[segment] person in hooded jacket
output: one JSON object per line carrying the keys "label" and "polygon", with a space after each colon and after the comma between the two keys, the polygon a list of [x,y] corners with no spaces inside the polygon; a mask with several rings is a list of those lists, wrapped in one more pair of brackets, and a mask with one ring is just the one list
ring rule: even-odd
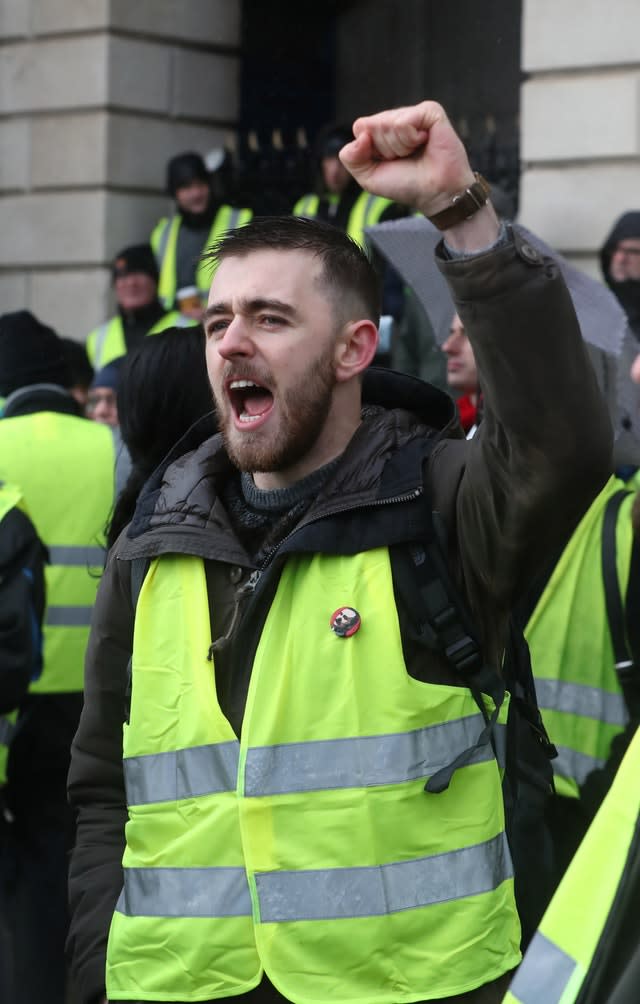
{"label": "person in hooded jacket", "polygon": [[206,357],[221,433],[182,455],[179,449],[148,481],[131,524],[111,550],[99,593],[86,667],[86,701],[73,751],[68,793],[81,818],[71,869],[69,954],[82,1000],[161,1001],[446,1001],[491,1004],[500,1000],[520,956],[520,928],[506,837],[498,753],[485,737],[484,712],[444,654],[419,642],[422,630],[394,575],[403,554],[420,562],[437,510],[452,574],[476,617],[486,660],[499,667],[513,598],[572,529],[609,474],[612,436],[566,287],[557,268],[499,222],[442,107],[431,101],[358,120],[340,158],[367,191],[413,205],[445,232],[437,257],[475,350],[486,401],[485,418],[472,442],[464,440],[451,399],[420,381],[369,367],[377,345],[380,287],[367,256],[336,227],[293,217],[256,219],[220,241],[205,322]]}
{"label": "person in hooded jacket", "polygon": [[211,264],[201,261],[202,251],[225,231],[248,222],[254,214],[250,208],[233,206],[214,195],[210,175],[202,156],[194,152],[185,152],[170,158],[167,167],[167,192],[175,201],[175,213],[170,217],[162,217],[153,229],[150,240],[159,271],[159,296],[167,309],[174,309],[179,290],[197,287],[205,304],[211,277]]}
{"label": "person in hooded jacket", "polygon": [[605,281],[617,298],[627,315],[630,327],[636,338],[640,341],[640,210],[626,212],[614,224],[600,251],[600,264]]}

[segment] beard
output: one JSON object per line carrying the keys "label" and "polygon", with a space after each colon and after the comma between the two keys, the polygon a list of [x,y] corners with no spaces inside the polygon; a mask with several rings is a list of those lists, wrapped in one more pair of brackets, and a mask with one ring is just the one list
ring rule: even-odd
{"label": "beard", "polygon": [[278,408],[277,423],[275,429],[259,429],[253,432],[249,429],[241,433],[234,427],[229,402],[216,400],[221,435],[225,449],[232,463],[240,470],[247,473],[284,471],[295,465],[313,448],[324,428],[331,408],[333,392],[336,382],[332,364],[334,346],[329,346],[324,355],[312,362],[294,386],[274,397],[274,406]]}

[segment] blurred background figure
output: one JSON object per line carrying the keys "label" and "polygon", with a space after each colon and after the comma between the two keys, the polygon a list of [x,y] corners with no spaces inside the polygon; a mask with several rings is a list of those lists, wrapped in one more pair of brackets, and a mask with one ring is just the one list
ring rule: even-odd
{"label": "blurred background figure", "polygon": [[624,214],[617,220],[605,241],[600,253],[601,268],[605,281],[619,301],[627,316],[630,328],[640,342],[640,211],[631,211]]}
{"label": "blurred background figure", "polygon": [[[126,357],[121,355],[96,372],[89,391],[86,412],[87,417],[98,423],[109,426],[113,435],[115,455],[115,498],[119,496],[127,481],[131,471],[131,461],[128,450],[123,441],[119,423],[118,404],[118,391],[122,367]],[[141,344],[147,344],[145,339]]]}
{"label": "blurred background figure", "polygon": [[16,734],[12,739],[8,768],[8,790],[16,837],[15,974],[21,1002],[65,1004],[64,946],[67,924],[67,857],[74,840],[75,820],[67,800],[66,787],[71,742],[76,731],[82,705],[84,657],[99,573],[104,561],[104,531],[114,499],[114,443],[109,428],[82,418],[79,404],[67,389],[69,378],[62,343],[54,331],[26,310],[0,316],[0,392],[6,399],[0,427],[0,479],[18,486],[40,539],[48,549],[42,673],[21,703]]}
{"label": "blurred background figure", "polygon": [[18,999],[14,978],[14,963],[16,948],[14,941],[15,897],[17,864],[13,813],[9,807],[12,800],[7,788],[9,750],[16,730],[17,710],[32,681],[38,678],[42,668],[41,627],[45,601],[44,570],[46,551],[24,509],[20,488],[0,481],[0,999],[6,1004],[11,1004]]}
{"label": "blurred background figure", "polygon": [[375,252],[366,237],[365,228],[407,215],[407,209],[385,198],[364,191],[346,169],[338,157],[343,146],[353,140],[352,129],[344,125],[328,124],[319,133],[314,144],[315,190],[302,196],[293,207],[293,215],[319,220],[333,225],[343,230],[366,250],[380,276],[382,284],[382,312],[379,325],[379,346],[375,361],[379,365],[388,365],[391,360],[391,348],[394,325],[401,321],[404,305],[403,284],[394,269]]}
{"label": "blurred background figure", "polygon": [[183,325],[187,326],[195,322],[187,318],[183,318],[177,310],[166,311],[158,296],[158,269],[150,244],[140,244],[125,247],[115,257],[112,268],[113,286],[118,309],[117,314],[96,328],[87,336],[86,345],[88,356],[94,368],[98,370],[136,346],[145,336],[154,334],[170,326]]}
{"label": "blurred background figure", "polygon": [[124,357],[121,356],[113,360],[101,369],[96,372],[89,389],[86,410],[87,416],[93,420],[114,427],[118,426],[117,392],[120,372]]}
{"label": "blurred background figure", "polygon": [[404,290],[404,306],[401,319],[394,329],[391,348],[391,367],[396,371],[417,377],[435,386],[441,390],[448,390],[447,377],[447,360],[436,340],[432,324],[423,306],[410,287],[406,286]]}
{"label": "blurred background figure", "polygon": [[93,379],[94,371],[89,359],[85,346],[81,343],[71,338],[61,336],[61,341],[65,357],[69,383],[68,390],[84,411],[87,403],[89,388]]}
{"label": "blurred background figure", "polygon": [[172,217],[163,217],[154,228],[150,240],[159,272],[159,296],[167,310],[176,307],[177,291],[195,286],[199,292],[204,310],[211,280],[212,268],[211,262],[200,260],[203,250],[225,231],[244,224],[250,220],[253,214],[250,208],[238,208],[228,203],[222,196],[221,188],[224,184],[224,174],[221,163],[216,171],[215,195],[209,171],[202,156],[194,152],[185,152],[171,158],[167,166],[167,192],[175,201],[175,211]]}
{"label": "blurred background figure", "polygon": [[461,423],[468,439],[475,433],[479,419],[480,391],[474,353],[459,316],[456,313],[452,319],[449,336],[442,346],[442,350],[447,358],[447,384],[456,401]]}
{"label": "blurred background figure", "polygon": [[[132,466],[128,480],[116,503],[108,535],[108,546],[112,545],[120,533],[133,517],[137,498],[142,487],[167,454],[175,447],[175,455],[193,448],[216,431],[212,394],[204,362],[205,336],[200,326],[188,329],[168,328],[152,339],[145,340],[124,362],[119,374],[118,409],[121,436],[130,456]],[[186,435],[194,423],[198,423],[193,442]]]}

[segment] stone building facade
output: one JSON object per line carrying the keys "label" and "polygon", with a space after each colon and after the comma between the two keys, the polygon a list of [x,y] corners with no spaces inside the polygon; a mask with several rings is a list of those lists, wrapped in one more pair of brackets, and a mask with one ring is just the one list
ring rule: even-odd
{"label": "stone building facade", "polygon": [[146,240],[154,222],[168,208],[164,190],[164,168],[169,155],[184,149],[208,150],[221,143],[226,131],[236,125],[239,105],[241,4],[232,0],[17,0],[0,0],[0,311],[27,307],[62,332],[80,339],[111,310],[108,262],[123,245]]}
{"label": "stone building facade", "polygon": [[[108,263],[120,246],[145,239],[157,217],[167,210],[163,170],[168,157],[183,149],[209,150],[260,115],[266,124],[277,121],[275,104],[260,95],[299,96],[295,81],[313,72],[315,47],[334,47],[317,71],[335,79],[305,81],[307,95],[325,95],[327,117],[344,117],[433,95],[454,109],[456,122],[465,129],[467,105],[487,109],[486,122],[511,124],[518,134],[521,164],[519,218],[591,274],[597,274],[596,251],[615,217],[640,201],[640,95],[640,6],[636,0],[485,0],[484,4],[463,0],[445,5],[433,0],[327,0],[310,31],[300,4],[271,0],[269,20],[256,0],[0,0],[0,312],[27,307],[64,333],[80,338],[112,310]],[[271,89],[266,75],[282,72],[286,65],[286,87]],[[246,104],[251,69],[253,104]],[[259,32],[247,31],[259,13]],[[276,47],[286,35],[288,51]]]}

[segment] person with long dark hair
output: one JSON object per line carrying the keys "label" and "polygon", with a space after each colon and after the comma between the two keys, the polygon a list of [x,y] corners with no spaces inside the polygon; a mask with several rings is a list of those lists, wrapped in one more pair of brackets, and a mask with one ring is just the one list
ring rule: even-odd
{"label": "person with long dark hair", "polygon": [[[169,328],[150,339],[145,340],[125,360],[122,367],[118,392],[118,410],[121,435],[131,457],[132,469],[124,488],[117,499],[107,536],[109,548],[133,516],[137,499],[141,489],[160,462],[199,419],[210,427],[206,434],[212,435],[216,427],[211,389],[204,363],[205,337],[200,326],[191,328]],[[184,452],[190,448],[188,438],[184,445]]]}

